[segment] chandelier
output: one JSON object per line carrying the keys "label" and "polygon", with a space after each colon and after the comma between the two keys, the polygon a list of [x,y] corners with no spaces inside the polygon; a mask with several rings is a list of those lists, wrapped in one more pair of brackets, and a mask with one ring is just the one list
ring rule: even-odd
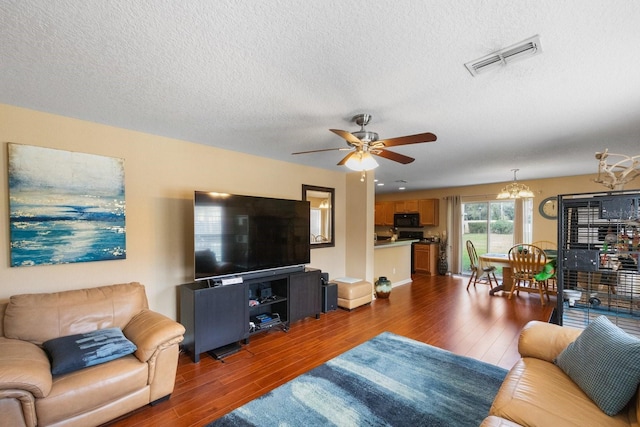
{"label": "chandelier", "polygon": [[511,199],[526,198],[530,198],[535,197],[533,193],[529,188],[529,187],[523,184],[519,184],[517,181],[516,174],[519,169],[512,169],[514,174],[514,178],[513,182],[504,187],[501,191],[497,196],[497,199]]}

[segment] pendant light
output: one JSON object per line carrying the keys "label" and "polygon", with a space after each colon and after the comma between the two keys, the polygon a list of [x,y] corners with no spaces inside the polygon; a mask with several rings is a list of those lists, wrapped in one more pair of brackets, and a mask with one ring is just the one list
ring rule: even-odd
{"label": "pendant light", "polygon": [[513,182],[504,187],[501,191],[497,196],[497,199],[509,199],[530,198],[534,197],[534,193],[530,190],[528,186],[521,184],[517,182],[516,174],[519,169],[512,169],[514,174],[514,178]]}

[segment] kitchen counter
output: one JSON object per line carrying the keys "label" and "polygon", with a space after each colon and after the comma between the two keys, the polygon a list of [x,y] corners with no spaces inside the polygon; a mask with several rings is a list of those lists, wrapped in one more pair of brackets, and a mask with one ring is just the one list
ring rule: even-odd
{"label": "kitchen counter", "polygon": [[[374,278],[376,281],[379,277],[384,276],[391,281],[393,287],[406,284],[412,282],[411,275],[411,266],[412,244],[418,242],[420,239],[399,239],[395,241],[388,240],[376,241],[374,248]],[[393,298],[393,292],[390,297]]]}
{"label": "kitchen counter", "polygon": [[438,274],[437,267],[437,261],[439,253],[439,242],[422,241],[413,246],[414,252],[414,273],[425,273],[433,276]]}
{"label": "kitchen counter", "polygon": [[388,240],[381,240],[375,241],[374,246],[375,249],[383,248],[387,248],[403,246],[409,246],[413,243],[416,243],[420,241],[419,239],[397,239],[396,241]]}

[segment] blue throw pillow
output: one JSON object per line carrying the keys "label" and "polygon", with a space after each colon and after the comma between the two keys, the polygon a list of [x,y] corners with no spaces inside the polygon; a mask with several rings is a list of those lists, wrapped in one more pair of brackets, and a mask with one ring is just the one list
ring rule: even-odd
{"label": "blue throw pillow", "polygon": [[606,414],[612,416],[620,412],[634,395],[640,383],[640,340],[628,334],[615,325],[606,316],[599,316],[595,321],[591,322],[578,338],[565,349],[554,361],[597,405]]}
{"label": "blue throw pillow", "polygon": [[108,328],[87,333],[61,337],[49,340],[43,343],[43,347],[48,354],[51,361],[52,374],[57,375],[67,373],[87,367],[107,362],[132,353],[138,348],[125,337],[119,328]]}

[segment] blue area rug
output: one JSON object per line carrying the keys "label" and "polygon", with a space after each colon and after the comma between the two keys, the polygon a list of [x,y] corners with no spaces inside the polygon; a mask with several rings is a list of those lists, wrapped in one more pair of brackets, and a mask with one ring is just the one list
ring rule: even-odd
{"label": "blue area rug", "polygon": [[492,402],[507,372],[502,368],[462,356],[401,336],[385,332],[376,337],[277,388],[207,425],[206,427],[235,426],[436,426],[477,427],[487,415]]}

